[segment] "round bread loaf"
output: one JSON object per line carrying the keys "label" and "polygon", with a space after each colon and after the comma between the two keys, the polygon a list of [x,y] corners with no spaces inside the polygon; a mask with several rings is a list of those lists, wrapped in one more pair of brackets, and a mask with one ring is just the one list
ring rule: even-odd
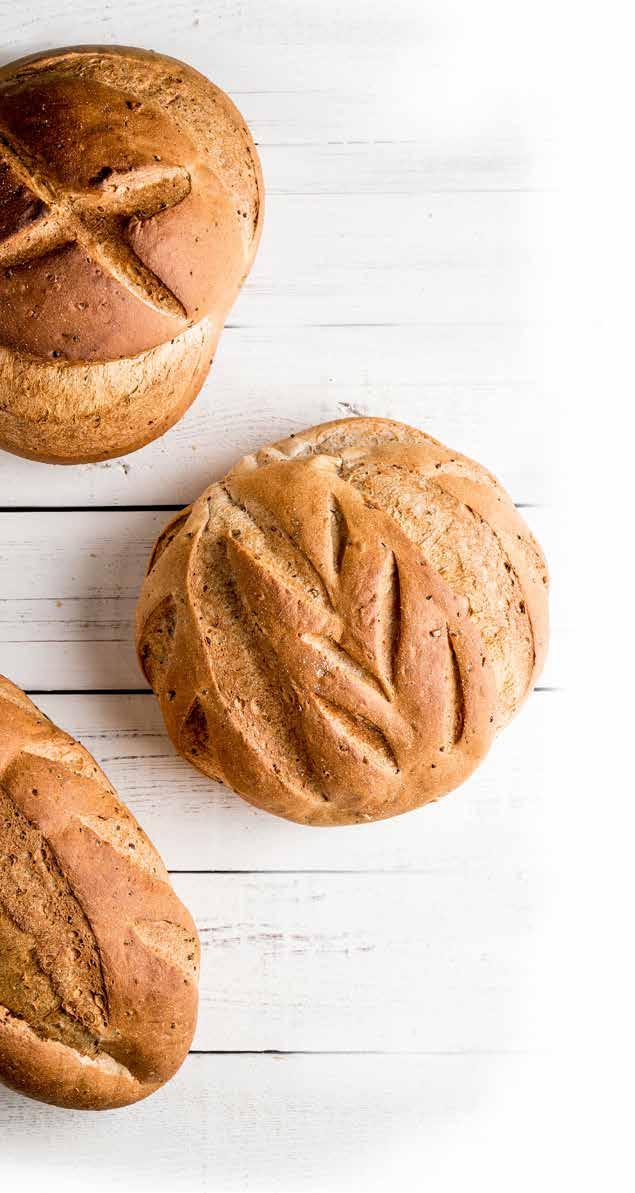
{"label": "round bread loaf", "polygon": [[50,722],[16,686],[0,676],[0,1081],[24,1094],[49,1103],[80,1109],[108,1109],[139,1101],[172,1077],[187,1053],[196,1023],[199,947],[194,921],[173,892],[162,860],[88,752]]}
{"label": "round bread loaf", "polygon": [[83,46],[52,51],[15,62],[0,69],[0,446],[21,455],[61,464],[102,459],[136,449],[160,435],[183,415],[203,383],[229,310],[251,266],[259,239],[264,208],[260,163],[249,131],[228,96],[192,68],[162,55],[131,48]]}
{"label": "round bread loaf", "polygon": [[165,529],[155,547],[137,609],[137,645],[141,665],[159,700],[168,731],[179,752],[207,775],[222,780],[251,802],[281,816],[313,825],[345,824],[393,816],[435,799],[460,784],[484,757],[496,732],[508,722],[532,687],[544,659],[547,636],[547,573],[543,554],[511,500],[489,472],[418,431],[389,420],[358,418],[320,425],[244,459]]}

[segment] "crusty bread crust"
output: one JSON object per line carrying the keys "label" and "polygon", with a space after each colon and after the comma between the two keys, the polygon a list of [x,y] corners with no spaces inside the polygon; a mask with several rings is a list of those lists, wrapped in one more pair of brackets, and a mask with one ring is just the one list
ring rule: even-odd
{"label": "crusty bread crust", "polygon": [[228,97],[192,68],[165,56],[128,48],[83,46],[35,55],[0,69],[0,445],[25,456],[57,463],[100,459],[134,449],[163,433],[187,408],[203,382],[229,310],[253,262],[262,227],[263,187],[258,157],[248,129]]}
{"label": "crusty bread crust", "polygon": [[31,1097],[69,1108],[102,1109],[122,1106],[148,1096],[172,1076],[186,1056],[196,1024],[199,947],[194,921],[173,892],[162,860],[131,814],[118,800],[107,779],[88,752],[50,722],[14,684],[0,676],[0,1081]]}
{"label": "crusty bread crust", "polygon": [[71,1109],[94,1110],[119,1108],[143,1099],[160,1087],[160,1082],[142,1084],[126,1069],[103,1054],[95,1057],[83,1055],[56,1041],[41,1038],[20,1018],[0,1006],[0,1078],[5,1085],[32,1099]]}
{"label": "crusty bread crust", "polygon": [[[134,451],[166,432],[189,408],[207,376],[218,338],[218,329],[206,318],[174,340],[133,358],[92,365],[65,365],[55,361],[36,363],[0,346],[0,390],[13,395],[11,403],[0,405],[0,445],[17,456],[60,464],[103,460]],[[72,428],[69,424],[69,411],[73,412]]]}
{"label": "crusty bread crust", "polygon": [[484,757],[496,732],[510,719],[530,691],[541,668],[547,642],[547,571],[542,553],[510,499],[491,474],[417,430],[388,420],[359,418],[317,426],[244,459],[165,529],[154,550],[137,609],[137,644],[141,665],[159,700],[170,736],[178,749],[204,773],[222,780],[251,802],[281,816],[315,825],[354,823],[387,817],[412,809],[457,787]]}

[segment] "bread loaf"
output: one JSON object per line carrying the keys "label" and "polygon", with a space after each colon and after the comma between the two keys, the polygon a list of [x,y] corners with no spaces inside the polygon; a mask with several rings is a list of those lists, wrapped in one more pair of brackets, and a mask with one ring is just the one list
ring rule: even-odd
{"label": "bread loaf", "polygon": [[141,665],[158,698],[170,736],[178,750],[203,772],[228,784],[249,801],[282,816],[316,826],[374,820],[403,812],[447,793],[470,774],[531,689],[542,666],[547,640],[547,572],[542,552],[506,493],[489,472],[416,430],[391,421],[361,417],[318,426],[245,458],[166,528],[155,547],[137,609],[137,644]]}
{"label": "bread loaf", "polygon": [[102,459],[135,449],[160,435],[184,413],[205,379],[227,314],[254,259],[262,224],[263,190],[259,160],[249,130],[227,96],[192,68],[165,56],[130,48],[82,46],[35,55],[0,69],[0,445],[20,455],[61,463]]}
{"label": "bread loaf", "polygon": [[193,921],[172,890],[162,860],[87,751],[51,723],[16,686],[0,676],[0,1081],[29,1096],[65,1107],[103,1109],[122,1106],[148,1096],[172,1076],[188,1052],[196,1021],[199,945]]}

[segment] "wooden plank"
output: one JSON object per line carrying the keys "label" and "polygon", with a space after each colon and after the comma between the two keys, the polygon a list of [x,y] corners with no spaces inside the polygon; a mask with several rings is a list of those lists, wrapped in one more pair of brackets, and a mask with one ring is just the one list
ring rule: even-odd
{"label": "wooden plank", "polygon": [[530,288],[540,243],[531,238],[542,213],[543,198],[530,193],[476,193],[454,194],[346,194],[280,194],[269,204],[262,242],[254,267],[228,320],[232,326],[289,327],[308,325],[407,324],[514,324],[539,320],[544,314]]}
{"label": "wooden plank", "polygon": [[[545,1154],[557,1155],[573,1090],[554,1090],[554,1066],[524,1054],[545,1039],[534,1008],[536,987],[555,971],[536,961],[547,909],[545,872],[556,770],[547,757],[559,732],[559,695],[537,693],[463,792],[408,817],[358,830],[310,831],[268,817],[200,778],[170,750],[153,697],[39,696],[40,704],[93,748],[175,869],[265,870],[261,873],[177,874],[174,880],[199,921],[204,945],[199,1048],[415,1049],[427,1055],[193,1055],[175,1081],[151,1101],[118,1115],[80,1115],[35,1105],[0,1089],[1,1168],[6,1182],[66,1189],[159,1190],[419,1190],[425,1181],[438,1193],[455,1193],[482,1171],[491,1190],[539,1185]],[[556,422],[544,369],[540,301],[541,189],[550,184],[548,137],[538,137],[541,79],[525,65],[538,60],[524,18],[499,6],[438,6],[433,0],[299,5],[293,0],[178,0],[148,7],[147,0],[87,0],[71,12],[48,0],[0,1],[4,60],[48,45],[95,41],[150,45],[189,60],[229,90],[252,127],[261,151],[269,196],[263,252],[223,337],[211,379],[189,416],[160,442],[126,459],[73,469],[53,469],[0,455],[0,507],[185,504],[242,452],[313,422],[357,412],[391,415],[415,423],[496,470],[519,503],[550,501]],[[0,668],[31,688],[141,687],[130,640],[135,597],[151,543],[166,513],[0,515]],[[555,646],[545,683],[559,675],[565,615],[557,606],[558,544],[552,513],[528,511],[556,566]],[[571,1183],[583,1154],[579,1125],[564,1161]],[[527,1149],[527,1123],[543,1147]]]}
{"label": "wooden plank", "polygon": [[214,367],[200,397],[182,421],[158,442],[120,460],[74,467],[49,467],[0,453],[0,506],[147,504],[186,504],[244,453],[314,423],[358,413],[397,418],[420,427],[457,450],[477,458],[496,473],[519,503],[549,501],[556,436],[549,392],[537,374],[538,332],[522,326],[445,325],[434,327],[304,327],[272,328],[228,327],[223,334]]}
{"label": "wooden plank", "polygon": [[[345,130],[321,129],[318,109],[325,96],[276,96],[260,93],[235,97],[245,112],[253,113],[250,123],[255,130],[261,130],[258,146],[263,168],[268,199],[267,222],[271,214],[273,201],[280,195],[308,195],[365,196],[391,194],[410,196],[466,194],[521,193],[541,193],[549,182],[544,170],[539,172],[514,135],[500,130],[493,136],[478,137],[465,132],[444,143],[431,129],[418,130],[416,139],[395,141],[396,125],[368,134],[366,140],[347,140]],[[278,144],[275,139],[285,135],[285,128],[268,127],[265,114],[273,99],[281,106],[305,108],[305,118],[317,123],[310,140],[295,139]],[[308,135],[304,128],[297,128],[296,139]],[[381,130],[385,132],[385,140],[378,137]]]}
{"label": "wooden plank", "polygon": [[528,1050],[542,1043],[532,1010],[536,932],[544,928],[542,852],[530,859],[500,858],[493,868],[472,866],[466,837],[466,862],[427,874],[203,874],[174,876],[174,888],[193,914],[202,942],[199,1021],[193,1044],[194,1050],[389,1051],[455,1052]]}
{"label": "wooden plank", "polygon": [[[0,512],[0,668],[27,690],[67,690],[136,689],[146,686],[136,660],[133,639],[133,625],[136,600],[153,543],[169,516],[167,512],[110,510],[80,512]],[[529,520],[548,553],[557,527],[549,510],[528,510]],[[554,643],[543,681],[547,685],[558,682],[557,640],[566,624],[557,611],[554,617]]]}
{"label": "wooden plank", "polygon": [[174,887],[193,913],[202,941],[199,1022],[193,1047],[205,1050],[231,1049],[450,1051],[527,1049],[540,1045],[530,1007],[534,989],[535,935],[544,916],[544,865],[540,849],[522,859],[501,857],[492,867],[473,865],[466,837],[466,857],[454,867],[428,874],[360,874],[175,875]]}
{"label": "wooden plank", "polygon": [[[512,164],[523,158],[527,173],[533,157],[518,127],[521,97],[510,87],[501,103],[499,74],[482,69],[483,57],[501,35],[501,19],[483,11],[441,9],[431,1],[396,0],[388,7],[380,0],[366,3],[363,9],[329,0],[318,8],[283,0],[268,4],[226,1],[212,6],[187,0],[150,8],[140,0],[104,5],[98,0],[88,0],[73,13],[65,13],[51,0],[39,0],[35,12],[2,0],[3,61],[45,46],[100,41],[150,46],[190,62],[232,93],[260,142],[281,144],[344,141],[412,140],[425,136],[437,144],[439,155],[481,159],[486,171],[501,141]],[[507,39],[505,69],[513,73],[515,51],[522,65],[527,41]]]}
{"label": "wooden plank", "polygon": [[381,194],[357,195],[279,195],[269,204],[261,248],[254,269],[229,319],[233,325],[268,326],[376,324],[516,324],[541,319],[542,312],[531,289],[537,246],[530,236],[542,209],[543,197],[512,193],[401,195]]}
{"label": "wooden plank", "polygon": [[[474,428],[474,451],[496,452],[505,461],[519,500],[544,500],[545,485],[528,463],[547,448],[548,400],[538,381],[532,381],[542,332],[526,325],[535,311],[530,289],[531,255],[525,247],[532,206],[527,195],[430,195],[426,199],[371,195],[360,204],[357,197],[280,197],[271,205],[259,260],[233,312],[205,393],[185,421],[157,444],[115,463],[75,470],[42,468],[4,456],[0,459],[0,504],[33,504],[35,491],[45,487],[51,505],[77,501],[78,487],[97,503],[155,503],[161,486],[161,503],[180,502],[194,449],[215,459],[214,445],[229,423],[238,455],[246,415],[252,423],[257,409],[256,433],[264,442],[285,422],[343,416],[351,409],[386,414],[398,410],[404,419],[423,419],[435,433],[461,437]],[[510,435],[509,409],[518,408],[528,451],[499,442]],[[457,359],[469,368],[457,377]]]}
{"label": "wooden plank", "polygon": [[[42,1178],[50,1189],[190,1193],[194,1190],[250,1190],[292,1193],[339,1190],[355,1193],[396,1190],[419,1193],[422,1179],[439,1193],[453,1193],[465,1185],[469,1171],[487,1171],[488,1187],[497,1193],[508,1187],[509,1174],[523,1154],[523,1176],[532,1175],[533,1184],[513,1179],[523,1193],[541,1183],[532,1161],[544,1167],[544,1147],[527,1150],[527,1123],[543,1143],[550,1137],[550,1122],[562,1134],[566,1118],[562,1105],[555,1108],[547,1064],[539,1057],[484,1055],[460,1056],[192,1056],[168,1087],[139,1105],[113,1114],[65,1111],[33,1103],[0,1088],[0,1128],[3,1140],[2,1175],[24,1188],[25,1170]],[[567,1173],[578,1171],[579,1142],[567,1155]]]}
{"label": "wooden plank", "polygon": [[495,871],[502,861],[521,865],[535,851],[537,831],[550,793],[550,760],[562,730],[562,694],[542,691],[535,694],[494,745],[487,759],[460,791],[424,809],[377,824],[330,829],[308,828],[281,820],[252,807],[222,785],[208,780],[178,756],[166,735],[158,706],[152,695],[37,696],[37,703],[53,720],[82,741],[102,765],[121,796],[151,836],[170,870],[271,871],[378,871],[403,870],[433,874],[441,870]]}

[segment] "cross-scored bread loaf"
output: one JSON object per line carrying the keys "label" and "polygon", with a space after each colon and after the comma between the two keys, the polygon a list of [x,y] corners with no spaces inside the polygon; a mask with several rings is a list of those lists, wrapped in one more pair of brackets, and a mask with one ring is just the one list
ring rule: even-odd
{"label": "cross-scored bread loaf", "polygon": [[328,825],[373,820],[404,812],[450,791],[470,774],[531,689],[542,666],[547,640],[547,572],[542,552],[506,493],[489,472],[416,430],[388,420],[361,418],[324,424],[247,457],[167,527],[156,544],[137,609],[137,644],[141,665],[158,698],[170,736],[183,755],[206,774],[222,780],[249,801],[279,815],[309,824]]}
{"label": "cross-scored bread loaf", "polygon": [[229,98],[195,70],[171,58],[137,49],[87,46],[42,53],[0,69],[0,445],[21,455],[57,462],[100,459],[135,449],[161,434],[181,416],[198,392],[207,372],[227,314],[254,259],[262,224],[263,190],[259,160],[249,131]]}
{"label": "cross-scored bread loaf", "polygon": [[173,891],[162,860],[130,813],[118,800],[107,779],[88,752],[49,721],[17,686],[0,676],[0,1080],[28,1096],[65,1107],[96,1110],[123,1106],[148,1096],[172,1076],[187,1054],[196,1022],[199,946],[194,922]]}

